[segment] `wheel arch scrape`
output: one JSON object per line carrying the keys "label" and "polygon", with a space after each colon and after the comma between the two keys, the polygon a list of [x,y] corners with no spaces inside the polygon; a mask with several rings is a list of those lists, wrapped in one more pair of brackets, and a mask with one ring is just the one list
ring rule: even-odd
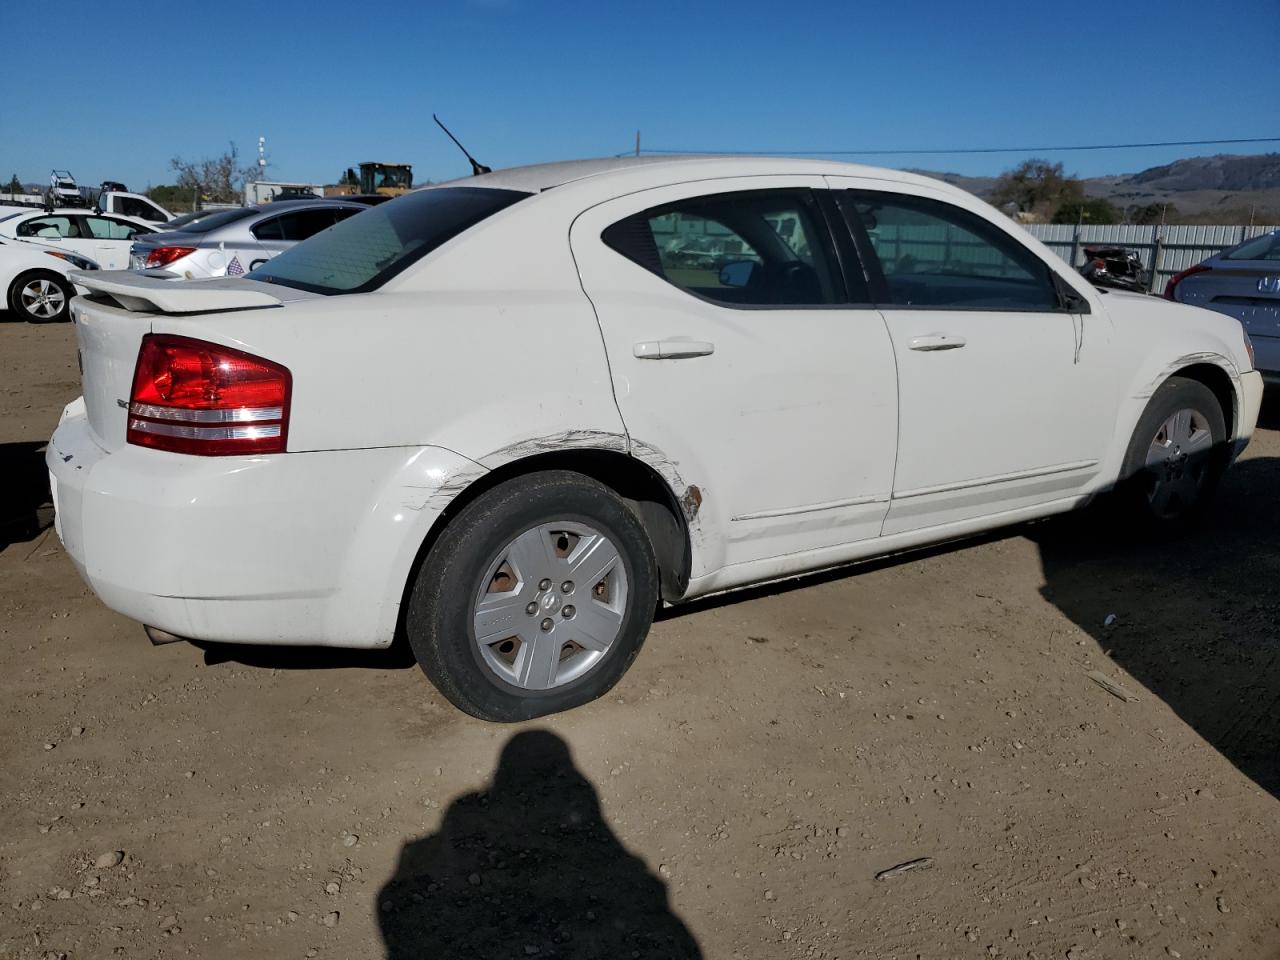
{"label": "wheel arch scrape", "polygon": [[1215,351],[1189,351],[1153,369],[1149,367],[1137,373],[1128,389],[1124,391],[1117,412],[1113,441],[1105,462],[1097,475],[1102,485],[1092,492],[1101,492],[1112,487],[1120,481],[1124,460],[1137,425],[1156,391],[1172,376],[1188,376],[1206,385],[1223,404],[1224,418],[1233,437],[1239,430],[1238,420],[1242,406],[1239,370],[1229,357]]}
{"label": "wheel arch scrape", "polygon": [[422,534],[413,562],[408,567],[399,604],[398,629],[402,631],[405,605],[422,563],[451,519],[481,494],[501,483],[539,470],[566,469],[578,471],[610,487],[624,499],[644,524],[658,560],[663,599],[671,603],[684,597],[692,572],[693,554],[705,541],[701,512],[705,488],[686,482],[677,463],[655,446],[609,431],[571,429],[515,441],[470,461],[468,465],[446,477],[415,507],[433,514],[429,528]]}

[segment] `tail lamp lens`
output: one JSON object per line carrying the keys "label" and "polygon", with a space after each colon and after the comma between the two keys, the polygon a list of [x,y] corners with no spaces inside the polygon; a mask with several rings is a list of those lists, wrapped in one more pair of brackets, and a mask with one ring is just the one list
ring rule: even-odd
{"label": "tail lamp lens", "polygon": [[181,453],[201,455],[241,455],[285,452],[291,391],[291,374],[285,367],[259,357],[200,340],[164,334],[147,334],[143,339],[135,369],[128,414],[127,443]]}
{"label": "tail lamp lens", "polygon": [[1175,292],[1178,284],[1188,277],[1198,273],[1207,272],[1211,269],[1203,265],[1195,265],[1172,276],[1167,283],[1164,293],[1165,298],[1171,300],[1175,300]]}
{"label": "tail lamp lens", "polygon": [[194,252],[197,247],[189,246],[161,246],[149,251],[145,263],[146,269],[155,268],[167,265]]}

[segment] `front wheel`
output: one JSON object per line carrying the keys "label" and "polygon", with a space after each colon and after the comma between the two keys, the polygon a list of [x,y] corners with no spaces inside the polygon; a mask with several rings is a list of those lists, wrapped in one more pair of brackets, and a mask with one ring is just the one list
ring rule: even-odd
{"label": "front wheel", "polygon": [[408,639],[422,669],[441,693],[462,710],[484,720],[512,722],[562,711],[597,698],[613,687],[636,657],[648,631],[658,599],[658,575],[652,548],[640,520],[612,490],[579,473],[547,470],[506,482],[479,496],[449,523],[422,564],[411,594],[405,620]]}
{"label": "front wheel", "polygon": [[1201,518],[1228,463],[1224,410],[1211,390],[1200,382],[1176,376],[1168,379],[1154,394],[1137,425],[1126,455],[1120,488],[1122,502],[1143,527],[1158,531],[1179,531]]}
{"label": "front wheel", "polygon": [[74,296],[74,289],[66,279],[51,271],[35,270],[18,276],[10,286],[7,296],[8,307],[22,319],[34,323],[50,323],[68,319],[70,301]]}

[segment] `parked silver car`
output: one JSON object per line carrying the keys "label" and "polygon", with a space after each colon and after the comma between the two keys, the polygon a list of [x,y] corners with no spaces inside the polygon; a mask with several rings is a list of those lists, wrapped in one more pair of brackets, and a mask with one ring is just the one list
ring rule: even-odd
{"label": "parked silver car", "polygon": [[365,205],[343,201],[318,199],[314,201],[279,201],[263,205],[223,210],[186,223],[178,230],[151,234],[131,247],[131,269],[152,276],[175,279],[191,279],[241,275],[254,269],[289,247],[351,216],[370,209]]}
{"label": "parked silver car", "polygon": [[1232,316],[1240,320],[1253,343],[1257,368],[1268,382],[1280,382],[1280,230],[1245,241],[1171,277],[1164,294],[1169,299],[1210,309]]}

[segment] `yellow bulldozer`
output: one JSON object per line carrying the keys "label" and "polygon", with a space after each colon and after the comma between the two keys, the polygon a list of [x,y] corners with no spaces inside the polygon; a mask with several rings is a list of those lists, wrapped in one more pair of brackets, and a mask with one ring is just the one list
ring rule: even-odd
{"label": "yellow bulldozer", "polygon": [[413,180],[411,165],[401,163],[361,162],[358,166],[359,174],[353,169],[349,168],[343,176],[339,191],[326,188],[326,195],[379,195],[393,197],[406,193],[411,189]]}

